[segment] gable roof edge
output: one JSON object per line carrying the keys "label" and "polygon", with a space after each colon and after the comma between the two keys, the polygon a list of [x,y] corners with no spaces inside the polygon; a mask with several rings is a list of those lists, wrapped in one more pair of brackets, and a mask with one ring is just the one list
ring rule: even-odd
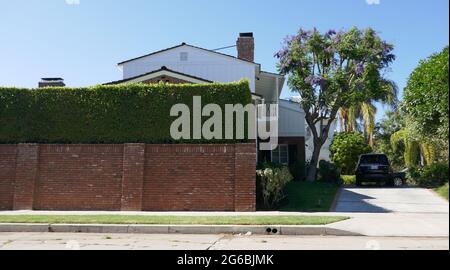
{"label": "gable roof edge", "polygon": [[206,83],[213,83],[213,81],[207,80],[202,78],[187,74],[172,70],[164,66],[160,68],[160,69],[149,72],[122,80],[114,81],[103,84],[104,85],[111,85],[124,83],[135,80],[136,79],[154,74],[160,72],[164,71],[189,78]]}
{"label": "gable roof edge", "polygon": [[218,55],[230,58],[247,63],[256,65],[260,67],[262,65],[261,64],[253,62],[243,59],[230,55],[207,49],[191,45],[183,42],[179,45],[178,45],[164,49],[157,51],[144,55],[127,60],[121,62],[116,65],[119,66],[119,67],[127,63],[144,58],[154,55],[162,53],[168,51],[179,48],[179,47],[186,46],[196,49],[204,51]]}

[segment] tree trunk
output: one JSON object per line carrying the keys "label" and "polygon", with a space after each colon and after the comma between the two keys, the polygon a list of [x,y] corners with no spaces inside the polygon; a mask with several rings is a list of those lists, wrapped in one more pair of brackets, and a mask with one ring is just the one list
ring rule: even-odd
{"label": "tree trunk", "polygon": [[318,163],[319,163],[320,151],[322,147],[323,146],[316,142],[314,142],[314,148],[312,156],[308,169],[306,179],[307,182],[313,182],[316,180]]}

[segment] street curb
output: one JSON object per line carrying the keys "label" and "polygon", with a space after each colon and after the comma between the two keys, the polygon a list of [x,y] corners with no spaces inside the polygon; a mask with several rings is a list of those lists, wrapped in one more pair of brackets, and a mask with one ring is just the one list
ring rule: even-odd
{"label": "street curb", "polygon": [[326,226],[286,226],[282,225],[268,226],[259,225],[255,226],[221,225],[119,225],[97,224],[24,224],[4,223],[0,225],[0,232],[39,232],[62,233],[99,233],[122,234],[128,233],[137,234],[234,234],[277,235],[295,235],[318,236],[364,236],[360,234],[343,230],[331,228]]}
{"label": "street curb", "polygon": [[336,210],[338,202],[343,190],[343,187],[339,187],[338,191],[337,191],[334,199],[331,206],[330,207],[329,213],[330,212],[336,212]]}
{"label": "street curb", "polygon": [[50,224],[39,224],[19,223],[14,223],[16,224],[8,223],[3,223],[1,224],[0,225],[0,232],[49,232],[50,230]]}

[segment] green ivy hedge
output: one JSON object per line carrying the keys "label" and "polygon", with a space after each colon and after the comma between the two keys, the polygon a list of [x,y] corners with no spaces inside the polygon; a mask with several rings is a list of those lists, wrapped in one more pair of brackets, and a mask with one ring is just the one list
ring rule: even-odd
{"label": "green ivy hedge", "polygon": [[[167,84],[134,84],[104,85],[86,88],[62,88],[58,87],[34,89],[0,88],[0,143],[94,143],[98,144],[109,143],[205,143],[201,140],[193,141],[174,141],[170,135],[170,126],[177,117],[170,117],[170,109],[174,104],[183,103],[192,108],[193,96],[202,96],[202,106],[208,103],[219,104],[224,112],[225,104],[241,104],[245,105],[251,103],[251,94],[247,80],[234,83],[222,84],[218,83],[197,85],[193,84],[183,84],[179,85]],[[232,141],[206,141],[213,144]]]}

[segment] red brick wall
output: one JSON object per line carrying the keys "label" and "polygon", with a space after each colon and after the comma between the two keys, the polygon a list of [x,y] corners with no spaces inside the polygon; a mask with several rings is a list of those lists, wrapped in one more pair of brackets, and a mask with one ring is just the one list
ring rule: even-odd
{"label": "red brick wall", "polygon": [[17,148],[16,145],[0,145],[0,210],[7,210],[13,208],[14,188],[14,184]]}
{"label": "red brick wall", "polygon": [[142,194],[144,175],[145,153],[145,144],[129,144],[124,147],[123,162],[122,192],[121,210],[125,211],[130,210],[142,209]]}
{"label": "red brick wall", "polygon": [[123,145],[41,145],[40,149],[38,175],[36,185],[34,203],[33,208],[41,210],[94,210],[98,209],[107,210],[121,210],[121,204],[123,149]]}
{"label": "red brick wall", "polygon": [[193,145],[148,145],[146,151],[145,175],[144,180],[144,192],[143,209],[151,211],[160,209],[171,210],[234,210],[234,160],[235,148],[232,144],[228,146],[202,145],[197,146]]}
{"label": "red brick wall", "polygon": [[114,145],[52,145],[20,144],[18,145],[0,145],[0,209],[73,210],[146,210],[151,211],[178,210],[255,211],[255,175],[256,153],[254,144],[220,145],[154,145],[136,144]]}
{"label": "red brick wall", "polygon": [[19,210],[23,210],[30,209],[33,204],[35,193],[35,185],[38,172],[39,162],[39,145],[35,144],[24,144],[19,146],[17,150],[16,163],[16,168],[14,182],[14,197],[13,208]]}

